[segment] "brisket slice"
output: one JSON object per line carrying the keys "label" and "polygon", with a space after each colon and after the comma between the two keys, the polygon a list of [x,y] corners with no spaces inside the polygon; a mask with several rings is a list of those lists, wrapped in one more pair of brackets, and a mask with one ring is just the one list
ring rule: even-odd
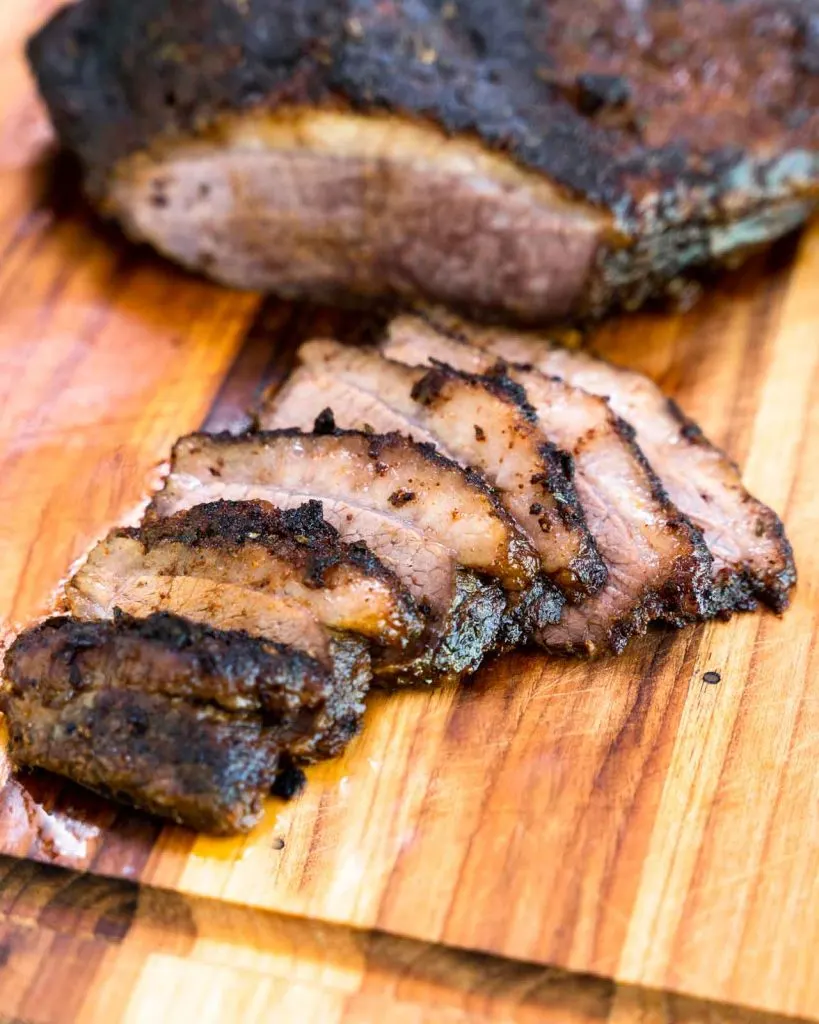
{"label": "brisket slice", "polygon": [[78,783],[192,827],[218,834],[249,830],[260,817],[264,794],[270,789],[279,766],[287,767],[320,744],[322,734],[335,729],[338,735],[360,718],[360,703],[335,704],[333,683],[323,666],[299,653],[237,633],[211,630],[162,613],[141,621],[120,614],[113,621],[93,623],[54,618],[18,636],[6,654],[0,708],[7,719],[12,759],[19,766],[43,768],[67,776]]}
{"label": "brisket slice", "polygon": [[591,393],[606,396],[614,412],[632,425],[637,441],[659,477],[671,500],[702,532],[713,557],[716,610],[726,614],[734,610],[753,611],[761,601],[779,614],[787,608],[797,576],[792,550],[778,515],[746,491],[738,468],[725,453],[709,442],[700,429],[645,375],[613,365],[589,353],[567,349],[534,335],[459,326],[465,338],[505,359],[524,362]]}
{"label": "brisket slice", "polygon": [[148,512],[149,520],[215,500],[265,499],[284,509],[313,499],[322,502],[323,514],[347,542],[364,542],[400,579],[428,617],[428,625],[419,646],[402,657],[376,657],[375,671],[382,681],[434,681],[439,677],[454,679],[477,668],[485,654],[502,642],[507,610],[506,590],[518,594],[533,624],[560,616],[561,599],[538,579],[538,560],[524,536],[484,485],[430,449],[397,436],[377,437],[353,433],[303,434],[294,430],[240,436],[203,434],[181,439],[175,446],[170,475]]}
{"label": "brisket slice", "polygon": [[[571,460],[545,437],[522,389],[509,379],[480,377],[442,368],[409,367],[385,358],[373,349],[347,346],[331,341],[313,341],[300,347],[301,366],[280,393],[271,398],[259,417],[263,426],[307,426],[326,404],[332,406],[334,418],[343,426],[380,431],[394,430],[435,443],[443,454],[464,466],[478,470],[495,489],[507,512],[515,519],[539,554],[543,571],[575,602],[601,590],[606,578],[605,567],[590,534],[573,485]],[[541,509],[535,518],[530,511],[536,504]]]}
{"label": "brisket slice", "polygon": [[[698,530],[672,505],[636,443],[630,426],[614,415],[605,400],[529,368],[503,363],[499,370],[524,388],[545,433],[553,443],[570,453],[575,467],[575,483],[588,524],[607,565],[608,581],[601,592],[581,605],[567,609],[560,623],[546,627],[537,638],[541,645],[565,653],[597,654],[610,650],[620,653],[632,636],[644,633],[649,621],[660,620],[678,625],[710,614],[712,560]],[[404,362],[443,362],[459,370],[482,373],[498,372],[498,360],[494,355],[455,338],[418,317],[403,316],[393,320],[381,348],[386,356]]]}
{"label": "brisket slice", "polygon": [[819,41],[813,5],[795,0],[641,0],[522,0],[394,1],[232,0],[85,0],[60,10],[30,44],[29,57],[60,139],[82,159],[89,193],[136,236],[226,282],[292,294],[419,295],[532,319],[599,312],[612,305],[635,306],[654,293],[678,293],[694,268],[729,261],[801,224],[814,208],[819,171]]}
{"label": "brisket slice", "polygon": [[311,502],[293,510],[281,511],[264,501],[248,502],[218,502],[206,504],[148,524],[137,530],[116,530],[94,549],[67,587],[71,611],[79,617],[109,617],[113,607],[123,607],[123,593],[133,588],[133,580],[139,580],[141,589],[153,589],[147,579],[161,587],[168,578],[180,576],[234,586],[304,605],[324,627],[356,633],[384,646],[406,648],[419,636],[424,624],[412,598],[399,581],[364,545],[344,545],[335,529],[323,519],[320,502]]}
{"label": "brisket slice", "polygon": [[[362,700],[367,691],[371,677],[371,661],[367,642],[350,634],[325,629],[307,607],[295,600],[251,591],[244,587],[191,576],[165,576],[147,573],[100,581],[116,591],[114,600],[107,603],[88,600],[79,588],[69,587],[66,594],[70,611],[76,615],[101,619],[112,618],[120,611],[137,618],[147,618],[158,612],[165,612],[217,630],[238,631],[301,651],[322,664],[329,672],[344,701],[358,701],[362,713]],[[351,735],[345,723],[339,735],[325,737],[319,747],[303,752],[317,757],[333,756]]]}

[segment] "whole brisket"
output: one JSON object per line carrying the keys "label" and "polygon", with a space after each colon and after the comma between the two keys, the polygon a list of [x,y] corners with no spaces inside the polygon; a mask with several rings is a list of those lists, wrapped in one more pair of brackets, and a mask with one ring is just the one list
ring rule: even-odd
{"label": "whole brisket", "polygon": [[801,224],[815,208],[819,176],[819,10],[815,0],[504,0],[342,0],[83,0],[59,11],[31,42],[28,53],[58,134],[84,163],[88,193],[136,237],[225,282],[293,295],[421,296],[531,320],[596,313],[615,305],[631,307],[658,293],[680,294],[695,268],[731,261]]}

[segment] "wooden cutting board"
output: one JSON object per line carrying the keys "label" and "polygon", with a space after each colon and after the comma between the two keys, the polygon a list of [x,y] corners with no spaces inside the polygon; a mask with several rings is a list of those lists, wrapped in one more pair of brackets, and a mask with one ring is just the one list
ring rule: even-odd
{"label": "wooden cutting board", "polygon": [[[212,840],[129,813],[43,775],[6,783],[0,803],[0,853],[65,865],[239,908],[266,910],[610,978],[614,981],[819,1020],[819,644],[819,555],[815,538],[819,512],[819,228],[727,279],[686,316],[639,316],[608,325],[593,341],[607,356],[649,373],[743,465],[749,487],[784,516],[802,574],[794,606],[782,620],[766,614],[645,638],[621,657],[591,665],[520,654],[491,664],[470,686],[373,698],[364,731],[341,760],[310,770],[307,792],[291,804],[272,802],[263,824],[246,840]],[[113,525],[133,515],[177,435],[200,426],[233,426],[264,383],[280,378],[298,341],[314,333],[349,332],[354,317],[281,305],[218,289],[125,245],[81,210],[71,169],[52,159],[50,134],[19,55],[20,41],[53,4],[11,0],[4,4],[0,59],[0,615],[10,629],[42,614],[68,565]],[[717,686],[702,680],[712,670],[722,677]]]}

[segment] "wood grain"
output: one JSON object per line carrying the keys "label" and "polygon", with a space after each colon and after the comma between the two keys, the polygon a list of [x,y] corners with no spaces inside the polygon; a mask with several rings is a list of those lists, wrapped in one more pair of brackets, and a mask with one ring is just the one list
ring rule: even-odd
{"label": "wood grain", "polygon": [[[687,317],[637,319],[609,328],[596,341],[605,352],[650,371],[744,461],[751,487],[785,513],[803,577],[794,607],[782,621],[763,615],[645,640],[620,660],[591,666],[520,655],[491,666],[468,688],[375,699],[364,734],[343,761],[313,771],[309,791],[292,807],[274,807],[262,828],[242,844],[227,844],[166,832],[142,876],[158,884],[244,903],[602,974],[626,981],[819,1017],[819,981],[811,963],[819,918],[816,755],[817,707],[815,651],[817,562],[811,539],[818,509],[809,470],[817,465],[815,305],[809,284],[819,271],[819,232],[806,237],[793,263],[758,263]],[[722,673],[719,687],[702,682],[709,669]]]}
{"label": "wood grain", "polygon": [[37,1024],[108,1024],[112,1021],[156,1021],[290,1020],[305,1024],[442,1024],[529,1024],[741,1024],[785,1024],[785,1018],[615,984],[602,978],[580,977],[553,969],[453,950],[421,942],[298,919],[56,870],[0,859],[0,1022],[22,1019]]}
{"label": "wood grain", "polygon": [[[488,666],[470,686],[373,698],[365,731],[342,760],[311,770],[309,788],[291,805],[272,802],[264,824],[245,841],[215,841],[155,823],[40,775],[7,784],[0,801],[0,851],[55,861],[210,901],[228,915],[274,912],[517,960],[608,977],[616,982],[819,1020],[819,772],[819,592],[817,468],[819,464],[818,228],[795,246],[787,244],[716,288],[687,316],[640,316],[607,326],[594,341],[607,355],[649,372],[743,464],[750,487],[785,515],[802,576],[794,606],[782,620],[762,615],[644,639],[620,659],[589,665],[520,654]],[[355,318],[276,305],[213,288],[122,244],[80,209],[67,170],[49,157],[49,137],[18,56],[19,38],[45,11],[13,0],[0,49],[0,366],[0,615],[13,624],[41,613],[72,558],[137,506],[173,437],[206,421],[213,428],[235,425],[264,384],[280,379],[299,338],[349,328]],[[208,989],[208,970],[158,958],[147,975],[132,965],[146,999],[163,978],[185,993]],[[35,940],[58,952],[71,947],[67,936]],[[223,992],[253,1000],[228,973]],[[718,687],[702,682],[709,669],[722,674]],[[253,959],[253,937],[238,957]]]}

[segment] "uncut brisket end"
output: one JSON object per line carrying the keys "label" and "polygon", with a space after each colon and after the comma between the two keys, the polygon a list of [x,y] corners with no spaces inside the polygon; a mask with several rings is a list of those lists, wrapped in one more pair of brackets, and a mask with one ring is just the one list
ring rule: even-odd
{"label": "uncut brisket end", "polygon": [[819,41],[816,3],[793,0],[539,0],[459,0],[453,5],[434,0],[247,0],[85,0],[60,10],[30,44],[29,56],[59,136],[82,159],[89,193],[129,231],[184,263],[230,283],[295,295],[420,296],[532,320],[596,313],[614,305],[634,306],[656,293],[678,293],[694,268],[727,262],[801,224],[815,207],[819,170]]}
{"label": "uncut brisket end", "polygon": [[332,724],[328,708],[334,692],[327,672],[311,659],[238,633],[217,632],[169,615],[155,615],[143,621],[120,615],[114,621],[93,623],[54,618],[18,636],[6,655],[0,706],[8,721],[11,757],[18,766],[46,768],[105,794],[198,829],[219,833],[246,831],[259,819],[263,798],[273,783],[280,757],[289,763],[303,743],[308,745]]}

